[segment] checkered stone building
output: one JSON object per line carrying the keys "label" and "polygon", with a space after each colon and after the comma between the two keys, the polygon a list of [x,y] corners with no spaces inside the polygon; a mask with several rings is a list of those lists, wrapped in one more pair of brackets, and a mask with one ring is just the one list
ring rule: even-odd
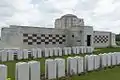
{"label": "checkered stone building", "polygon": [[39,34],[41,35],[35,34],[29,34],[25,33],[27,34],[24,33],[23,36],[24,40],[23,38],[23,42],[27,44],[27,45],[31,45],[35,44],[38,45],[42,44],[46,45],[51,44],[63,44],[66,40],[65,39],[65,35],[53,34],[55,35],[51,34]]}
{"label": "checkered stone building", "polygon": [[106,35],[101,35],[97,36],[98,35],[94,36],[94,43],[105,43],[109,41],[108,36]]}
{"label": "checkered stone building", "polygon": [[115,41],[115,34],[111,32],[98,31],[94,31],[92,26],[87,26],[84,24],[84,20],[82,18],[78,18],[78,17],[72,14],[65,14],[67,15],[63,15],[62,17],[55,20],[55,28],[50,28],[38,27],[26,26],[22,26],[10,25],[10,27],[3,27],[1,30],[1,49],[2,47],[6,48],[9,47],[26,48],[42,48],[61,47],[65,47],[70,46],[68,47],[77,46],[84,46],[101,47],[116,46]]}

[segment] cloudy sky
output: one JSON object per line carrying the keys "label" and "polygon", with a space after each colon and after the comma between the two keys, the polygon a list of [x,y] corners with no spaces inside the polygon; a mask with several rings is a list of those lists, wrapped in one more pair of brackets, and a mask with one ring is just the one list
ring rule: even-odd
{"label": "cloudy sky", "polygon": [[86,25],[94,26],[94,30],[98,30],[111,31],[115,33],[120,33],[120,0],[0,0],[0,27],[4,26],[13,25],[24,25],[33,26],[50,27],[54,27],[54,20],[65,14],[74,14],[78,16],[79,17],[84,18],[85,22],[85,26]]}

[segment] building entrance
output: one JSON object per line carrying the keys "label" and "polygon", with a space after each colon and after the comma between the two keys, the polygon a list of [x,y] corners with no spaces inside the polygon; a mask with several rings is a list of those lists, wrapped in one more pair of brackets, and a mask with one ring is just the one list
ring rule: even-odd
{"label": "building entrance", "polygon": [[91,46],[91,35],[87,35],[87,46]]}

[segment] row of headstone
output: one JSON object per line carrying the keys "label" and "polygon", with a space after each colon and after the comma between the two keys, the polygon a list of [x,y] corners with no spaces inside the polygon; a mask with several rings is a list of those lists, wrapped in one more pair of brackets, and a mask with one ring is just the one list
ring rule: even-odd
{"label": "row of headstone", "polygon": [[0,53],[0,61],[4,62],[5,61],[9,61],[18,60],[25,59],[34,58],[32,59],[44,57],[61,56],[74,54],[87,53],[92,53],[93,52],[93,48],[91,47],[64,47],[63,49],[58,47],[59,48],[46,48],[42,50],[43,49],[38,48],[34,48],[30,50],[26,49],[20,50],[21,49],[12,50],[14,49],[9,50],[11,49],[7,50],[9,49],[5,50],[1,50]]}
{"label": "row of headstone", "polygon": [[62,56],[62,48],[45,48],[43,52],[44,52],[44,57],[48,57],[57,56]]}
{"label": "row of headstone", "polygon": [[92,47],[88,47],[83,46],[79,47],[72,47],[72,53],[77,54],[83,53],[81,54],[86,53],[92,53],[94,49]]}
{"label": "row of headstone", "polygon": [[40,80],[40,62],[34,61],[29,61],[31,62],[26,63],[28,62],[22,62],[16,63],[16,69],[15,76],[15,80],[36,80],[34,79],[39,80]]}
{"label": "row of headstone", "polygon": [[[67,73],[65,70],[65,59],[60,58],[52,59],[46,59],[45,64],[45,78],[48,79],[54,79],[66,76],[67,75],[73,75],[80,74],[91,71],[102,69],[109,67],[116,66],[116,65],[120,65],[120,52],[116,52],[112,53],[107,53],[96,55],[87,55],[84,57],[77,56],[75,57],[68,57],[67,60]],[[31,61],[29,62],[22,62],[16,63],[16,68],[15,77],[16,75],[15,79],[18,80],[32,80],[37,79],[35,80],[40,80],[41,77],[40,62],[35,61]],[[3,65],[0,65],[0,80],[6,80],[7,76],[7,66]]]}
{"label": "row of headstone", "polygon": [[[36,61],[32,61],[28,62],[20,62],[16,63],[15,76],[15,80],[41,80],[41,73],[40,66],[40,62]],[[48,79],[54,79],[62,77],[66,76],[65,75],[65,59],[57,58],[56,59],[52,60],[54,59],[47,59],[45,63],[45,78]],[[5,65],[0,65],[0,80],[7,80],[7,66]]]}
{"label": "row of headstone", "polygon": [[74,54],[87,53],[92,53],[93,52],[93,48],[91,47],[64,47],[63,49],[61,48],[45,48],[44,51],[44,57],[48,57],[57,56],[61,56]]}
{"label": "row of headstone", "polygon": [[84,72],[83,63],[83,57],[75,56],[77,57],[68,57],[67,60],[67,75],[74,75],[79,74],[83,72]]}
{"label": "row of headstone", "polygon": [[[40,62],[36,61],[32,61],[28,62],[20,62],[16,63],[15,76],[15,80],[41,80],[41,73],[40,66]],[[47,59],[45,63],[45,78],[48,79],[54,79],[62,77],[66,76],[65,75],[65,59],[57,58],[56,59],[52,60],[54,59]],[[7,80],[7,66],[5,65],[0,65],[0,80]]]}
{"label": "row of headstone", "polygon": [[112,53],[109,53],[99,54],[101,63],[101,67],[103,68],[111,66],[119,65],[120,63],[120,52],[116,52]]}
{"label": "row of headstone", "polygon": [[42,56],[41,57],[42,53],[41,51],[43,50],[39,49],[33,49],[30,51],[26,49],[22,49],[24,50],[1,50],[0,53],[0,61],[5,62],[3,61],[8,61],[19,60],[23,59],[36,58],[41,58]]}
{"label": "row of headstone", "polygon": [[[65,68],[64,59],[61,59],[64,61],[59,65],[58,66],[56,62],[56,58],[55,60],[51,59],[47,59],[46,62],[45,67],[46,71],[45,69],[46,78],[49,79],[53,79],[57,78],[58,74],[60,75],[60,74],[63,76],[68,75],[75,75],[80,74],[91,71],[102,69],[109,67],[116,66],[116,65],[120,65],[120,54],[119,52],[115,52],[113,53],[107,53],[96,55],[87,55],[84,57],[77,56],[75,57],[68,57],[67,60],[67,72],[65,75]],[[62,76],[60,76],[58,76],[60,77]],[[56,67],[57,66],[57,69]],[[63,72],[60,72],[61,71]]]}
{"label": "row of headstone", "polygon": [[47,59],[45,62],[45,78],[48,79],[54,79],[62,77],[66,76],[65,75],[65,59],[57,58],[55,59]]}

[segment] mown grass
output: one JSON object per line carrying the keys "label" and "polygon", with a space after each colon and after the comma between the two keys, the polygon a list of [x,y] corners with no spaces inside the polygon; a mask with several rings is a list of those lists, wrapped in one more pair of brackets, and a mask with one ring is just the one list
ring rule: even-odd
{"label": "mown grass", "polygon": [[116,48],[96,48],[94,52],[94,54],[106,53],[111,52],[120,52],[120,48],[118,47]]}
{"label": "mown grass", "polygon": [[[120,68],[118,67],[116,67],[112,69],[102,70],[97,72],[95,71],[88,74],[83,75],[79,76],[76,75],[76,76],[69,77],[69,78],[65,80],[120,80],[120,75],[119,77],[120,73]],[[14,61],[4,62],[0,62],[0,64],[4,64],[8,66],[8,78],[11,78],[11,80],[15,80],[15,64],[18,62],[27,62],[32,60],[32,59],[28,59],[30,60],[24,60]],[[104,53],[113,52],[120,52],[120,48],[98,48],[100,49],[95,49],[94,54]],[[45,69],[45,60],[48,58],[43,58],[39,59],[34,59],[33,60],[40,61],[41,65],[41,72],[44,73]],[[62,56],[64,57],[60,57],[65,59],[69,56]],[[77,56],[75,55],[69,55],[72,56]],[[85,56],[83,55],[77,55],[80,56]],[[57,58],[55,57],[50,57],[53,58]]]}
{"label": "mown grass", "polygon": [[74,80],[120,80],[120,75],[119,77],[120,71],[120,67],[115,67],[115,68],[103,70],[91,72],[92,73],[88,73],[84,75],[78,76],[74,76],[69,79]]}

